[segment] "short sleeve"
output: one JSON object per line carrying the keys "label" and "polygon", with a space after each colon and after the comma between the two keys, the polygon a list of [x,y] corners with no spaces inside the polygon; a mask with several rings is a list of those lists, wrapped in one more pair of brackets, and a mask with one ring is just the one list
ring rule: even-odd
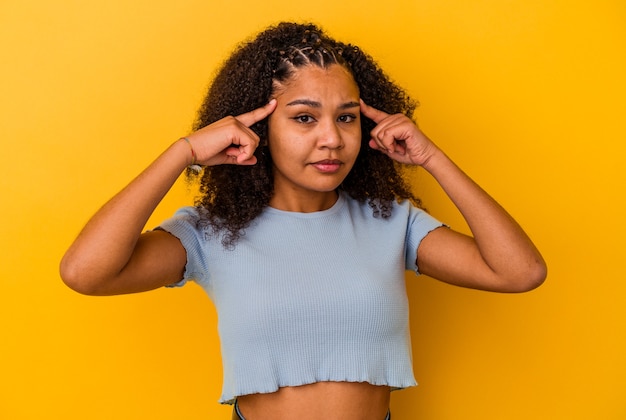
{"label": "short sleeve", "polygon": [[180,209],[170,218],[162,222],[156,229],[165,231],[171,234],[180,240],[186,251],[187,259],[183,279],[179,282],[173,284],[167,287],[179,287],[184,285],[190,280],[201,282],[207,281],[206,276],[207,271],[204,245],[205,247],[205,239],[204,230],[198,227],[199,215],[198,210],[194,207],[189,206]]}
{"label": "short sleeve", "polygon": [[406,241],[406,269],[413,271],[417,274],[420,275],[417,259],[417,250],[422,240],[432,231],[440,227],[446,227],[448,226],[439,221],[424,210],[415,207],[409,204],[409,218],[407,226]]}

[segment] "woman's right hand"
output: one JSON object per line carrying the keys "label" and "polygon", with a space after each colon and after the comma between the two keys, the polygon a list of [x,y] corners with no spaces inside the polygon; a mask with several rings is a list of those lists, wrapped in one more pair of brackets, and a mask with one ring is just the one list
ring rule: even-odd
{"label": "woman's right hand", "polygon": [[259,143],[259,137],[248,127],[272,114],[276,106],[275,100],[262,107],[235,117],[227,117],[197,131],[187,137],[192,146],[193,154],[189,151],[189,145],[183,145],[184,140],[180,140],[172,145],[141,173],[102,207],[88,222],[63,257],[60,270],[64,282],[73,289],[81,293],[93,295],[106,295],[138,292],[152,289],[177,282],[182,278],[186,260],[186,252],[178,239],[162,231],[142,232],[154,210],[179,177],[184,166],[190,164],[195,153],[197,163],[203,165],[235,164],[251,165],[257,162],[253,154]]}
{"label": "woman's right hand", "polygon": [[254,154],[260,140],[257,134],[249,127],[269,116],[275,110],[277,100],[273,99],[264,106],[237,116],[229,116],[202,128],[191,134],[187,138],[196,156],[196,163],[205,166],[211,166],[224,164],[251,165],[255,164],[257,160]]}

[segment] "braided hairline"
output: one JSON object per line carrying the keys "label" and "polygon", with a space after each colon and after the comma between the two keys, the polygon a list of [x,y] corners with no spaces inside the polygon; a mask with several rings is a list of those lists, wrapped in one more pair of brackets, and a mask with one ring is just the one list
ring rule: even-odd
{"label": "braided hairline", "polygon": [[[337,64],[341,61],[342,63],[346,61],[337,57],[341,55],[342,51],[338,50],[336,53],[333,49],[320,46],[291,46],[287,52],[283,51],[280,52],[282,61],[288,62],[297,66],[301,62],[308,64],[315,64],[321,67],[327,67],[331,64]],[[297,59],[299,57],[301,61]]]}
{"label": "braided hairline", "polygon": [[338,64],[350,70],[350,66],[343,57],[343,49],[335,46],[331,40],[325,38],[318,33],[307,29],[299,45],[291,45],[287,49],[278,51],[279,57],[279,61],[274,72],[274,81],[281,82],[289,78],[297,68],[303,67],[309,65],[315,65],[321,68],[327,68],[331,65]]}

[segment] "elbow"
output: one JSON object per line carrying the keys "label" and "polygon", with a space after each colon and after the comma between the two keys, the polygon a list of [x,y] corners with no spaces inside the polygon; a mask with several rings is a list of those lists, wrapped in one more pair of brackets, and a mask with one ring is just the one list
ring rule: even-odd
{"label": "elbow", "polygon": [[547,266],[543,258],[531,264],[521,273],[514,280],[509,283],[511,287],[508,291],[514,293],[522,293],[531,291],[539,287],[544,283],[547,276]]}
{"label": "elbow", "polygon": [[89,270],[83,269],[78,263],[73,261],[66,255],[60,263],[59,272],[61,279],[65,285],[74,291],[84,295],[95,296],[99,295],[97,286],[98,282],[89,274]]}
{"label": "elbow", "polygon": [[61,278],[64,284],[72,290],[81,294],[91,296],[95,295],[95,288],[79,274],[78,274],[70,268],[62,267],[60,271]]}
{"label": "elbow", "polygon": [[526,291],[530,291],[535,289],[542,285],[546,281],[548,271],[546,262],[544,261],[542,257],[539,257],[529,269],[527,277]]}

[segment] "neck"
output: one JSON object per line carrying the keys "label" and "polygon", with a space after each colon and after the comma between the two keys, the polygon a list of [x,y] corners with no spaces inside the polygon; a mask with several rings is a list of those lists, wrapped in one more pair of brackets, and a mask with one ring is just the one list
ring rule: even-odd
{"label": "neck", "polygon": [[326,210],[332,207],[336,202],[338,198],[338,193],[335,191],[331,191],[327,192],[317,192],[295,193],[287,195],[283,194],[276,194],[270,199],[269,206],[276,209],[285,211],[305,213],[309,213]]}

